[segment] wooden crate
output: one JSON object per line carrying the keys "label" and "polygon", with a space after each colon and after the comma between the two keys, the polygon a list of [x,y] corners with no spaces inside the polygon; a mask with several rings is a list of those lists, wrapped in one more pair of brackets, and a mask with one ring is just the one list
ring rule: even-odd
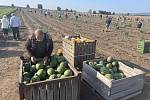
{"label": "wooden crate", "polygon": [[116,80],[111,80],[107,78],[98,72],[93,68],[88,65],[86,61],[83,64],[83,69],[82,74],[81,76],[82,80],[86,81],[91,87],[107,100],[125,100],[137,95],[141,93],[143,88],[144,82],[144,72],[136,68],[131,68],[120,62],[119,61],[120,70],[122,70],[126,76],[127,77],[122,79]]}
{"label": "wooden crate", "polygon": [[24,84],[22,78],[23,78],[22,75],[22,66],[23,62],[21,62],[20,73],[19,86],[19,90],[20,100],[79,100],[80,88],[80,77],[75,69],[71,67],[69,68],[74,72],[74,76],[72,76],[62,79],[58,79],[48,80],[37,82],[32,83]]}
{"label": "wooden crate", "polygon": [[138,40],[137,50],[138,52],[143,53],[150,53],[150,40],[140,40],[139,42]]}
{"label": "wooden crate", "polygon": [[96,40],[92,42],[87,42],[77,43],[67,39],[63,39],[63,54],[64,56],[70,64],[70,65],[74,67],[76,66],[80,68],[83,64],[83,61],[90,60],[94,59],[95,57],[96,44]]}

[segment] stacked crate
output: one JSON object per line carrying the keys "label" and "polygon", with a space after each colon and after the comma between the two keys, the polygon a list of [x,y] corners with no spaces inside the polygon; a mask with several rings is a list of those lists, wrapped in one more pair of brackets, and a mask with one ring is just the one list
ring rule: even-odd
{"label": "stacked crate", "polygon": [[138,52],[143,53],[150,53],[150,40],[140,40],[138,43],[137,48]]}
{"label": "stacked crate", "polygon": [[[77,66],[80,70],[83,64],[83,61],[90,60],[95,58],[96,42],[96,40],[94,40],[87,42],[82,42],[76,43],[78,42],[73,41],[70,39],[68,39],[64,38],[63,41],[63,56],[64,56],[71,66],[75,67]],[[84,37],[79,37],[82,38]]]}

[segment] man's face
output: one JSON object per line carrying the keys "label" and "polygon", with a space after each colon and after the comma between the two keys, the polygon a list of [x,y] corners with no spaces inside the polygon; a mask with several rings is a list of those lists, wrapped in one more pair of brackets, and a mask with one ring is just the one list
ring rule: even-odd
{"label": "man's face", "polygon": [[36,32],[35,35],[36,39],[39,41],[43,41],[44,35],[43,33],[39,32],[40,33]]}

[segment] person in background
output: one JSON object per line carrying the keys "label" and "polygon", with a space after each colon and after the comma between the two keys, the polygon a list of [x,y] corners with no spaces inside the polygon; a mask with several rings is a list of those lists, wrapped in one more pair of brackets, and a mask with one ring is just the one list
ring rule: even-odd
{"label": "person in background", "polygon": [[112,21],[112,18],[110,17],[109,16],[106,20],[106,30],[107,32],[109,28]]}
{"label": "person in background", "polygon": [[8,32],[9,22],[6,15],[5,14],[1,20],[1,27],[3,31],[3,35],[5,41],[6,40],[8,39]]}
{"label": "person in background", "polygon": [[20,38],[19,28],[20,26],[20,20],[13,12],[11,15],[10,21],[10,25],[12,29],[13,33],[14,40],[19,40]]}
{"label": "person in background", "polygon": [[138,21],[137,26],[138,30],[140,31],[142,26],[142,22],[140,21]]}
{"label": "person in background", "polygon": [[28,53],[28,55],[33,63],[34,63],[38,62],[39,58],[40,60],[43,59],[44,63],[46,63],[48,59],[48,58],[51,54],[53,50],[53,43],[52,39],[48,34],[43,32],[41,29],[37,29],[33,35],[27,40],[26,45],[26,49]]}

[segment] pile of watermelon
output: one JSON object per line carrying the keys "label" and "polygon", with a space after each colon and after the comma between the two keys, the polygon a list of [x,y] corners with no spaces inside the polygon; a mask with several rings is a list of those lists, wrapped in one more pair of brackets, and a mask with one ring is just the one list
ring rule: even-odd
{"label": "pile of watermelon", "polygon": [[73,74],[72,70],[69,67],[67,62],[63,56],[61,55],[55,55],[51,56],[48,64],[46,65],[45,65],[41,62],[39,62],[35,64],[31,64],[31,62],[27,62],[23,63],[23,83],[28,84],[26,83],[31,83],[45,80],[49,80],[59,78],[64,78],[70,76],[74,75]]}
{"label": "pile of watermelon", "polygon": [[88,66],[89,65],[99,72],[107,78],[110,79],[115,79],[116,80],[121,79],[126,77],[122,70],[119,69],[119,66],[118,61],[113,59],[113,57],[109,56],[109,57],[103,60],[97,61],[92,61],[88,62]]}

